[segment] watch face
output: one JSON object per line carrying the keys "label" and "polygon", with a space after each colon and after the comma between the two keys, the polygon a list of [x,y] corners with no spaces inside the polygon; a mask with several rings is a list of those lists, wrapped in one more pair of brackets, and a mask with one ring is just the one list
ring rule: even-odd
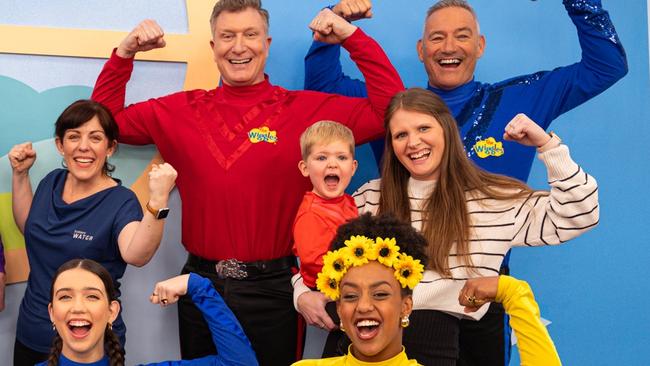
{"label": "watch face", "polygon": [[158,213],[156,217],[158,219],[164,219],[168,216],[170,209],[168,208],[163,208],[158,210]]}

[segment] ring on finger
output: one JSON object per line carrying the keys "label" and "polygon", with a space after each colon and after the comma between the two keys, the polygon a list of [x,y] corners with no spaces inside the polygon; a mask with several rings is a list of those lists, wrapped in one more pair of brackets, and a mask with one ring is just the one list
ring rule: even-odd
{"label": "ring on finger", "polygon": [[160,301],[163,305],[167,305],[168,304],[168,300],[166,299],[161,299]]}
{"label": "ring on finger", "polygon": [[472,306],[476,306],[476,302],[477,300],[475,296],[474,295],[470,296],[467,296],[466,294],[466,299]]}

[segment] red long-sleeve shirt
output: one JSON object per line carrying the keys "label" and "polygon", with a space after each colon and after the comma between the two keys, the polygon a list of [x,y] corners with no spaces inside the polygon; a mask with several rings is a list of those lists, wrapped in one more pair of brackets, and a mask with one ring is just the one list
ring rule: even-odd
{"label": "red long-sleeve shirt", "polygon": [[357,144],[381,136],[383,115],[391,96],[404,88],[399,76],[377,43],[359,29],[343,43],[367,80],[369,98],[353,98],[308,91],[289,91],[265,81],[252,86],[238,87],[222,86],[210,91],[200,90],[181,92],[124,107],[125,89],[133,68],[133,59],[121,59],[114,53],[105,65],[97,80],[92,98],[106,105],[114,114],[120,128],[120,142],[139,145],[154,143],[164,159],[178,170],[177,186],[182,200],[182,243],[190,253],[211,260],[234,258],[245,261],[274,259],[291,254],[292,223],[304,192],[311,189],[309,180],[298,172],[297,163],[300,159],[299,136],[310,124],[325,119],[337,121],[352,128]]}
{"label": "red long-sleeve shirt", "polygon": [[294,240],[293,253],[300,258],[300,271],[305,285],[314,289],[317,276],[323,265],[322,257],[327,252],[339,226],[347,221],[358,217],[358,211],[354,199],[348,194],[331,199],[322,198],[312,192],[307,192],[304,196],[295,219],[293,229]]}

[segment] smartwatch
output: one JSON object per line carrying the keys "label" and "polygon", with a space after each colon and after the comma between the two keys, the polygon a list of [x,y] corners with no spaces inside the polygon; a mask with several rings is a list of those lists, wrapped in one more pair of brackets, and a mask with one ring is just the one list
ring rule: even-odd
{"label": "smartwatch", "polygon": [[170,209],[167,207],[156,209],[152,208],[149,204],[149,202],[147,202],[146,207],[149,212],[158,220],[164,219],[168,216]]}

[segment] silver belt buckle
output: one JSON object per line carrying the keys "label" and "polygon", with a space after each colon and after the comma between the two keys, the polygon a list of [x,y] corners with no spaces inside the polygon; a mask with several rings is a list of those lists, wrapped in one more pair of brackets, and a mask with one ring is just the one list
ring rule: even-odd
{"label": "silver belt buckle", "polygon": [[215,266],[216,274],[222,279],[229,278],[241,280],[247,278],[248,274],[244,263],[235,259],[220,260]]}

